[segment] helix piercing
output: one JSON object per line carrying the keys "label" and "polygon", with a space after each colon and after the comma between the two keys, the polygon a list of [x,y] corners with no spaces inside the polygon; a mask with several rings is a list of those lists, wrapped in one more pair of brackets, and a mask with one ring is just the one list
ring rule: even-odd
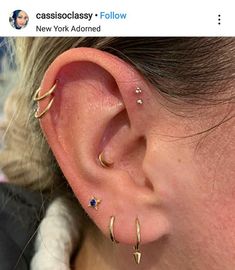
{"label": "helix piercing", "polygon": [[102,167],[107,168],[112,167],[114,163],[113,162],[109,162],[105,160],[103,156],[103,152],[101,152],[98,156],[99,161]]}
{"label": "helix piercing", "polygon": [[[39,94],[41,90],[41,87],[38,88],[33,97],[33,100],[36,101],[40,101],[44,99],[53,94],[54,90],[55,90],[57,85],[57,80],[56,82],[49,91],[47,91],[44,95],[40,96]],[[53,95],[50,101],[44,110],[40,113],[39,112],[39,107],[37,110],[34,115],[35,117],[35,118],[39,119],[41,118],[48,112],[52,105],[54,100],[54,96]]]}
{"label": "helix piercing", "polygon": [[135,93],[137,94],[141,94],[142,92],[142,91],[140,87],[136,87]]}
{"label": "helix piercing", "polygon": [[140,228],[140,224],[138,218],[136,218],[136,228],[137,238],[137,242],[135,246],[134,245],[134,250],[135,250],[133,254],[136,264],[140,264],[141,256],[142,255],[139,249],[139,246],[141,241]]}
{"label": "helix piercing", "polygon": [[88,207],[92,207],[93,209],[98,210],[98,207],[101,202],[101,200],[96,198],[96,197],[93,196],[89,201],[89,203]]}
{"label": "helix piercing", "polygon": [[109,229],[111,241],[115,243],[120,243],[115,239],[114,232],[114,227],[115,217],[113,216],[111,216],[110,220]]}
{"label": "helix piercing", "polygon": [[[142,89],[140,87],[136,87],[135,92],[138,96],[139,95],[142,93]],[[136,102],[138,105],[142,105],[143,103],[143,99],[140,98],[136,100]]]}
{"label": "helix piercing", "polygon": [[139,105],[142,105],[143,104],[143,100],[141,99],[139,99],[135,102]]}

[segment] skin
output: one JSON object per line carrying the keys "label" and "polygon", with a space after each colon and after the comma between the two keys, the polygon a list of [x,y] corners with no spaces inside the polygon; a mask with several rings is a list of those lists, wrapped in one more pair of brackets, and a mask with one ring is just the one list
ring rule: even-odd
{"label": "skin", "polygon": [[[63,78],[55,101],[51,110],[41,121],[41,126],[56,158],[75,194],[83,207],[97,227],[92,225],[85,228],[84,241],[72,264],[73,269],[101,269],[130,270],[134,269],[167,270],[230,270],[235,268],[235,160],[234,156],[235,148],[235,122],[233,118],[209,132],[193,136],[217,124],[229,112],[234,114],[234,104],[206,105],[190,105],[182,101],[177,104],[165,98],[137,72],[117,58],[97,50],[84,48],[71,50],[59,57],[48,69],[42,85],[42,95],[52,86],[56,78]],[[140,250],[142,254],[141,264],[137,267],[133,259],[133,247],[136,243],[136,230],[134,221],[137,215],[141,226],[141,241]],[[106,170],[95,161],[100,148],[104,151],[104,157],[109,161],[114,161],[114,166]],[[114,235],[120,244],[113,244],[109,238],[108,224],[111,214],[116,216]],[[102,201],[97,211],[86,206],[90,196],[96,194]],[[141,96],[144,101],[143,105],[136,105],[137,97],[133,91],[138,85],[143,91]],[[40,103],[41,110],[48,103],[44,101]]]}
{"label": "skin", "polygon": [[28,16],[24,11],[20,11],[16,19],[16,22],[17,26],[21,27],[21,28],[25,26],[28,20]]}
{"label": "skin", "polygon": [[[142,262],[138,269],[159,269],[163,270],[174,269],[181,270],[196,269],[201,270],[211,269],[215,270],[226,269],[233,269],[235,265],[235,254],[234,250],[235,240],[235,232],[234,228],[235,220],[235,200],[234,196],[235,186],[234,180],[235,170],[234,152],[235,148],[234,138],[235,134],[234,120],[218,128],[204,140],[196,154],[194,150],[198,141],[186,139],[180,142],[161,142],[158,133],[161,129],[171,134],[177,130],[181,133],[191,125],[191,130],[197,131],[193,126],[195,121],[190,124],[188,120],[183,121],[169,115],[168,124],[173,128],[169,129],[160,125],[152,135],[151,153],[148,160],[149,164],[149,179],[155,179],[154,184],[158,193],[155,200],[160,199],[160,209],[170,222],[171,229],[168,234],[155,242],[141,247],[143,255]],[[96,230],[95,234],[99,236],[99,246],[94,239],[94,232],[87,233],[81,250],[77,255],[74,269],[98,269],[110,269],[111,264],[113,269],[137,269],[131,256],[132,250],[120,245],[116,246],[112,244]],[[164,152],[168,149],[171,154],[166,156]],[[168,123],[165,120],[164,126]]]}

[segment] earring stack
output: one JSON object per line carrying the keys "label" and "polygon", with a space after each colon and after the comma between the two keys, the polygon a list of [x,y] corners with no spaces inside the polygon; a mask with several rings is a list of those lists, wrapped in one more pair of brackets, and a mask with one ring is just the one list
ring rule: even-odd
{"label": "earring stack", "polygon": [[[140,223],[138,218],[137,217],[135,221],[136,231],[136,235],[137,239],[136,244],[134,247],[134,249],[133,256],[136,263],[136,264],[140,264],[142,254],[141,253],[139,249],[141,238]],[[114,230],[115,216],[111,216],[110,218],[109,227],[109,232],[110,238],[113,243],[117,244],[120,243],[116,240]],[[98,159],[102,167],[107,168],[111,167],[114,164],[106,161],[103,156],[103,152],[102,152],[98,155]],[[90,199],[89,206],[94,208],[97,210],[99,204],[102,201],[94,197],[93,197]],[[138,94],[141,93],[141,89],[137,87],[136,91],[139,93],[135,92]]]}
{"label": "earring stack", "polygon": [[[142,93],[142,89],[140,87],[136,87],[135,92],[136,95],[141,95]],[[136,100],[136,102],[138,105],[142,105],[143,103],[143,99],[139,98]]]}
{"label": "earring stack", "polygon": [[40,119],[48,112],[52,105],[54,101],[54,95],[53,95],[58,83],[58,81],[55,82],[55,83],[44,95],[40,96],[40,94],[41,88],[39,87],[37,91],[35,93],[33,97],[33,99],[35,102],[39,102],[49,97],[51,97],[51,98],[48,104],[45,109],[41,112],[39,112],[39,107],[36,111],[34,115],[36,117],[34,118]]}

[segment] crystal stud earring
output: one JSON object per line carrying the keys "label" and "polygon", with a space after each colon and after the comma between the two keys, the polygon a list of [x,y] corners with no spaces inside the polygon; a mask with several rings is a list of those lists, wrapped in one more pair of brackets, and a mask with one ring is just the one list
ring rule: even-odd
{"label": "crystal stud earring", "polygon": [[140,87],[136,87],[135,93],[137,94],[141,94],[142,92],[142,91]]}
{"label": "crystal stud earring", "polygon": [[101,202],[101,200],[94,197],[92,197],[89,202],[88,208],[89,207],[91,207],[95,209],[96,210],[98,210],[98,207]]}

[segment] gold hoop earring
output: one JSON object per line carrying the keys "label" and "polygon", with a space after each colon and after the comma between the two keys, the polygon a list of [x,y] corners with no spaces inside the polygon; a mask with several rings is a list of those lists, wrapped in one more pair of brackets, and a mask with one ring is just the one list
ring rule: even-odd
{"label": "gold hoop earring", "polygon": [[98,157],[100,163],[102,167],[107,168],[112,167],[114,163],[106,161],[103,156],[103,152],[101,152]]}
{"label": "gold hoop earring", "polygon": [[112,242],[116,243],[120,243],[115,239],[114,232],[114,227],[115,217],[113,216],[111,216],[109,227],[110,237]]}
{"label": "gold hoop earring", "polygon": [[140,264],[141,259],[141,255],[142,255],[139,249],[139,247],[141,240],[140,228],[140,224],[138,218],[136,218],[136,228],[137,238],[137,242],[135,246],[134,247],[135,252],[133,254],[136,264]]}
{"label": "gold hoop earring", "polygon": [[[56,89],[57,83],[58,82],[56,82],[49,91],[47,91],[44,95],[40,96],[39,95],[41,88],[38,88],[38,89],[35,93],[33,97],[33,100],[36,101],[40,101],[44,99],[53,94],[54,90]],[[39,119],[41,118],[48,112],[52,105],[54,101],[54,97],[52,97],[50,101],[44,110],[40,113],[39,112],[39,107],[37,110],[34,115],[35,117],[35,118]]]}

